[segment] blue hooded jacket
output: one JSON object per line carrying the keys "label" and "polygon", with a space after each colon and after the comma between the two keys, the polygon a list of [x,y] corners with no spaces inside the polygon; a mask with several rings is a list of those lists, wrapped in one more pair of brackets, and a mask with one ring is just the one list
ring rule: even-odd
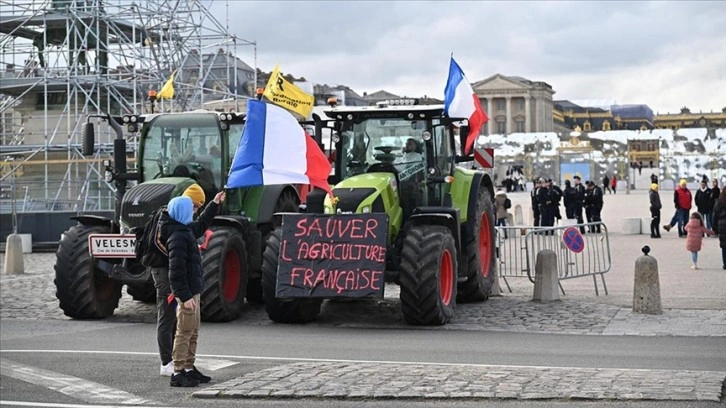
{"label": "blue hooded jacket", "polygon": [[193,209],[193,203],[191,198],[184,196],[180,196],[174,198],[169,201],[168,205],[167,210],[171,218],[180,223],[184,225],[188,225],[192,222],[194,210]]}

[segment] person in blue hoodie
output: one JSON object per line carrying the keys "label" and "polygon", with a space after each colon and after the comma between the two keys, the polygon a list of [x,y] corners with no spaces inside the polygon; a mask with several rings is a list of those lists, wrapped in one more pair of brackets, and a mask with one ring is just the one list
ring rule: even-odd
{"label": "person in blue hoodie", "polygon": [[174,372],[171,377],[170,385],[176,387],[192,387],[208,382],[212,379],[198,371],[194,365],[200,324],[201,320],[200,311],[200,297],[203,287],[203,271],[201,255],[191,226],[194,212],[194,204],[191,198],[183,195],[170,200],[167,209],[169,220],[162,228],[162,234],[167,236],[167,247],[169,259],[169,277],[172,293],[176,299],[177,305],[177,324],[172,353]]}

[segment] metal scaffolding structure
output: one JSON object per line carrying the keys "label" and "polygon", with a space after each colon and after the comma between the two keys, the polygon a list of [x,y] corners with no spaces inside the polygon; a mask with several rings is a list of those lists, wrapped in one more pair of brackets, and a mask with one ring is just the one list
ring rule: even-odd
{"label": "metal scaffolding structure", "polygon": [[[115,115],[170,111],[184,111],[208,108],[221,101],[233,106],[253,95],[256,84],[256,43],[229,34],[228,24],[223,24],[212,15],[213,1],[180,0],[0,0],[0,199],[22,199],[19,211],[45,211],[61,209],[69,211],[105,210],[113,208],[113,185],[104,181],[101,162],[110,157],[115,134],[104,125],[97,136],[98,152],[94,158],[81,156],[81,125],[88,115],[107,113]],[[173,75],[174,99],[159,101],[149,98],[149,90],[159,90]],[[240,48],[255,62],[251,68],[238,58]],[[136,143],[130,139],[128,154],[132,164],[135,157]],[[213,6],[219,10],[221,1]]]}

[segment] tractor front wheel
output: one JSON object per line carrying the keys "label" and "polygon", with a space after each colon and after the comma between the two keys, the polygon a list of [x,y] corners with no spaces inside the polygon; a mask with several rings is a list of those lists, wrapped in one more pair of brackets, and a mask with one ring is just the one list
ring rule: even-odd
{"label": "tractor front wheel", "polygon": [[202,252],[202,259],[204,275],[204,289],[201,295],[201,320],[212,322],[224,322],[234,320],[240,316],[247,284],[247,257],[245,244],[241,234],[236,229],[220,227],[213,230],[211,235],[206,243],[206,247]]}
{"label": "tractor front wheel", "polygon": [[401,289],[400,296],[404,317],[407,323],[414,325],[442,325],[448,322],[453,315],[456,302],[457,255],[454,240],[449,230],[445,227],[432,225],[418,225],[410,228],[404,239],[401,257],[400,276],[400,283]]}
{"label": "tractor front wheel", "polygon": [[78,319],[98,319],[111,316],[118,305],[121,294],[122,284],[108,277],[102,270],[98,269],[89,252],[88,239],[89,234],[107,234],[111,232],[109,228],[97,226],[87,226],[79,224],[71,228],[63,233],[56,253],[55,274],[56,296],[65,315]]}
{"label": "tractor front wheel", "polygon": [[281,229],[277,228],[269,236],[263,256],[262,277],[263,296],[266,310],[270,319],[273,321],[281,323],[305,323],[314,320],[320,312],[322,299],[280,299],[276,298],[277,273],[278,268],[281,243]]}
{"label": "tractor front wheel", "polygon": [[469,220],[472,236],[469,241],[465,243],[465,252],[467,280],[459,285],[459,302],[466,302],[485,301],[489,297],[496,273],[496,258],[494,254],[495,232],[493,219],[494,215],[493,202],[489,193],[483,186],[479,188],[476,206],[475,219]]}

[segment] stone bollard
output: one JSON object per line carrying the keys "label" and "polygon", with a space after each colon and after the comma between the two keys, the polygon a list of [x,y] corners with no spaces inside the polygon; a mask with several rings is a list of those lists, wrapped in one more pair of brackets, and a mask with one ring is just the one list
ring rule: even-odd
{"label": "stone bollard", "polygon": [[524,221],[523,212],[522,206],[520,204],[516,204],[514,210],[514,225],[524,225]]}
{"label": "stone bollard", "polygon": [[24,270],[22,240],[19,234],[9,234],[6,241],[5,260],[4,269],[6,274],[23,274]]}
{"label": "stone bollard", "polygon": [[495,274],[494,279],[492,286],[490,290],[490,296],[502,296],[503,291],[502,290],[499,281],[499,276],[498,270],[497,270],[490,272]]}
{"label": "stone bollard", "polygon": [[648,254],[650,250],[649,246],[644,246],[642,250],[644,254],[637,259],[635,264],[633,304],[633,312],[645,314],[662,314],[662,310],[660,292],[657,260]]}
{"label": "stone bollard", "polygon": [[559,286],[557,256],[555,252],[551,250],[541,250],[536,257],[534,293],[533,300],[542,302],[559,301]]}

